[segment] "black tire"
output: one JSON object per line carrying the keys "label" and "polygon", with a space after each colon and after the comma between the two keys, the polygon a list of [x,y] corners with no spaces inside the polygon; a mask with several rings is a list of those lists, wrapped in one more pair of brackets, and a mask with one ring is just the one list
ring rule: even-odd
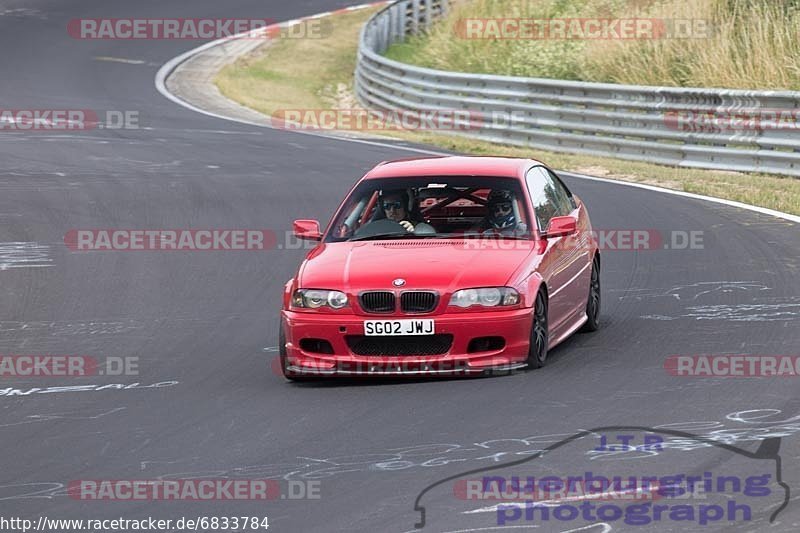
{"label": "black tire", "polygon": [[548,324],[547,301],[544,291],[540,291],[537,293],[533,315],[533,323],[531,328],[529,352],[527,360],[527,365],[529,369],[537,369],[543,367],[547,359],[548,343]]}
{"label": "black tire", "polygon": [[587,321],[581,329],[582,332],[593,332],[598,330],[600,326],[601,294],[600,273],[599,260],[596,257],[593,261],[589,291],[586,309]]}

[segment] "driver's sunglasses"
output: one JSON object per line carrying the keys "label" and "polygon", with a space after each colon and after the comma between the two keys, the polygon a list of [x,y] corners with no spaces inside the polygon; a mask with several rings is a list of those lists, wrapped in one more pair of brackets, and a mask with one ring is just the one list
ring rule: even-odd
{"label": "driver's sunglasses", "polygon": [[403,207],[402,202],[403,201],[391,201],[393,202],[384,201],[382,204],[383,209],[386,210],[392,209],[399,210]]}
{"label": "driver's sunglasses", "polygon": [[512,206],[510,202],[499,203],[493,204],[490,208],[491,212],[495,214],[506,214],[512,212]]}

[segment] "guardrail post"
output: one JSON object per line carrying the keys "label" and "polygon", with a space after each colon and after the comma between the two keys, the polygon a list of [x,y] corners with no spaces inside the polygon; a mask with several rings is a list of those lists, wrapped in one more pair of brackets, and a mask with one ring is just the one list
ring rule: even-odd
{"label": "guardrail post", "polygon": [[433,0],[424,0],[425,4],[424,24],[424,28],[426,31],[429,30],[433,22]]}
{"label": "guardrail post", "polygon": [[400,41],[404,41],[406,36],[406,25],[407,21],[406,6],[404,2],[398,3],[396,8],[397,14],[397,27],[396,29],[399,42]]}
{"label": "guardrail post", "polygon": [[381,25],[381,52],[385,52],[392,43],[391,38],[390,21],[388,17],[383,17]]}
{"label": "guardrail post", "polygon": [[394,6],[388,9],[389,29],[389,35],[390,43],[392,44],[397,41],[396,14],[396,10]]}

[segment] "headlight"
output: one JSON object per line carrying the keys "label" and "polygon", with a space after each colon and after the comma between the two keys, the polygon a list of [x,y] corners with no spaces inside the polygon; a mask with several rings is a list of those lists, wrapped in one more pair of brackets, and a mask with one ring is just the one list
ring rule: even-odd
{"label": "headlight", "polygon": [[510,306],[518,304],[520,300],[519,294],[515,289],[508,287],[490,287],[486,288],[465,289],[457,291],[451,296],[450,305],[464,308],[476,305],[487,307],[506,306]]}
{"label": "headlight", "polygon": [[292,307],[303,308],[317,309],[324,306],[334,309],[340,309],[346,306],[348,302],[346,294],[340,291],[316,289],[302,289],[295,291],[292,297]]}

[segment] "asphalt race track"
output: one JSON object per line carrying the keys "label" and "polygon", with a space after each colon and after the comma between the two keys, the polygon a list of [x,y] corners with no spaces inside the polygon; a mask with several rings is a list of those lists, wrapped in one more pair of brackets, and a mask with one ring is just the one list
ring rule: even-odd
{"label": "asphalt race track", "polygon": [[[205,116],[174,104],[155,90],[153,77],[163,62],[201,43],[194,41],[79,41],[66,35],[67,20],[84,17],[262,17],[284,20],[346,6],[342,1],[192,1],[4,0],[0,1],[0,108],[137,110],[142,128],[61,132],[0,131],[0,354],[79,354],[97,357],[138,357],[138,376],[0,378],[0,516],[29,518],[153,518],[269,516],[270,531],[411,531],[420,519],[414,500],[428,485],[478,468],[499,467],[492,474],[570,476],[585,473],[715,473],[733,476],[772,474],[770,496],[749,498],[752,520],[696,522],[665,520],[638,527],[611,520],[515,520],[503,526],[540,531],[610,531],[797,531],[800,526],[800,389],[797,378],[707,378],[671,376],[663,367],[669,355],[713,354],[796,355],[800,353],[800,233],[795,223],[740,209],[662,193],[566,176],[564,181],[588,204],[596,229],[702,233],[702,246],[694,249],[603,250],[603,327],[595,334],[577,335],[556,349],[544,370],[487,379],[291,384],[273,372],[281,291],[305,253],[301,250],[182,252],[70,252],[63,235],[76,228],[257,228],[277,232],[280,243],[294,218],[317,218],[326,223],[350,185],[377,161],[414,155],[405,150],[254,127]],[[74,480],[160,480],[172,478],[295,480],[319,489],[319,498],[260,501],[93,501],[67,496],[67,486]],[[452,480],[425,492],[426,532],[502,530],[493,511],[471,512],[493,504],[455,498]],[[504,467],[581,431],[606,426],[639,426],[690,432],[700,439],[662,435],[673,444],[662,449],[597,453],[598,434],[571,442],[525,464]],[[789,505],[769,524],[784,497],[774,461],[752,455],[767,436],[780,439],[781,476],[791,490]],[[707,443],[710,436],[751,456]],[[91,385],[78,390],[46,392],[46,388]],[[635,430],[607,430],[609,439]]]}

